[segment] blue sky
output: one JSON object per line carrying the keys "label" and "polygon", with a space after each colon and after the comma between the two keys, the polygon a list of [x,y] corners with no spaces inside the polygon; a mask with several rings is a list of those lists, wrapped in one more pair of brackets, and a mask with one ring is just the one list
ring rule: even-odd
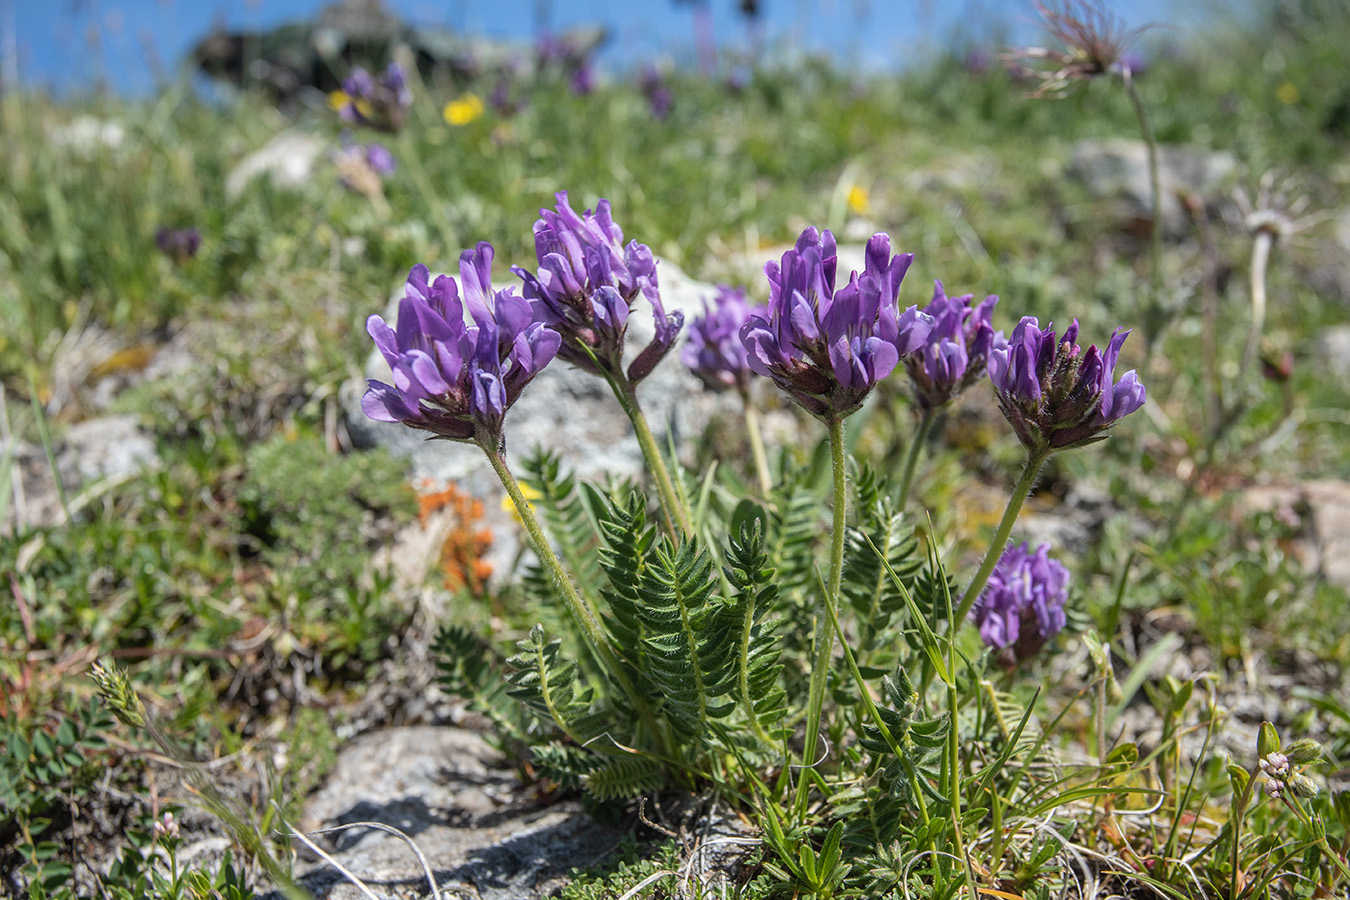
{"label": "blue sky", "polygon": [[[171,71],[194,41],[219,22],[231,28],[264,28],[313,15],[323,0],[0,0],[0,53],[9,61],[16,50],[20,83],[66,92],[87,87],[104,78],[120,92],[140,93],[152,88],[154,59]],[[1019,42],[1034,41],[1041,32],[1031,0],[762,0],[761,33],[768,44],[822,51],[869,70],[892,68],[926,57],[958,36],[988,40],[1004,33]],[[600,60],[609,67],[626,67],[655,56],[679,63],[693,60],[694,18],[691,4],[658,0],[390,0],[387,4],[409,21],[500,38],[529,40],[542,20],[555,29],[582,24],[605,23],[613,35]],[[1182,38],[1213,18],[1228,18],[1241,0],[1137,0],[1107,4],[1130,26],[1162,21]],[[719,47],[746,47],[750,37],[733,0],[709,0]]]}

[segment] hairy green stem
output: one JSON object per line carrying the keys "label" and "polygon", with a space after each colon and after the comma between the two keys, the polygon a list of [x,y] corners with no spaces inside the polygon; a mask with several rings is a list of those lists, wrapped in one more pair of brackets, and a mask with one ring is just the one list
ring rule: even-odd
{"label": "hairy green stem", "polygon": [[676,491],[664,458],[636,398],[636,386],[622,375],[608,377],[615,395],[634,427],[636,436],[648,468],[655,480],[665,519],[671,536],[690,535],[694,533],[689,513]]}
{"label": "hairy green stem", "polygon": [[[508,468],[504,454],[499,450],[480,445],[516,509],[537,556],[544,565],[561,592],[568,610],[610,675],[620,686],[651,733],[654,740],[663,741],[664,734],[657,724],[651,709],[626,673],[593,612],[579,594],[552,548],[519,484]],[[667,755],[676,756],[666,747]]]}
{"label": "hairy green stem", "polygon": [[897,500],[897,508],[903,511],[907,502],[918,460],[921,455],[929,433],[935,420],[935,412],[930,409],[925,409],[922,414],[916,430],[912,436],[907,453]]}
{"label": "hairy green stem", "polygon": [[[827,420],[832,465],[833,513],[829,574],[821,601],[824,613],[817,611],[805,737],[802,758],[803,769],[813,765],[821,754],[820,726],[829,662],[833,650],[834,636],[829,621],[837,617],[837,602],[841,586],[846,517],[846,467],[843,418],[833,414]],[[809,781],[803,776],[799,782],[796,803],[798,817],[805,817]]]}
{"label": "hairy green stem", "polygon": [[953,631],[966,618],[1005,549],[1014,524],[1042,466],[1050,454],[1047,450],[1030,451],[1022,473],[1015,486],[1004,513],[982,563],[967,589],[951,623]]}
{"label": "hairy green stem", "polygon": [[762,497],[767,501],[772,489],[772,481],[757,410],[752,403],[748,391],[742,390],[741,395],[743,404],[745,421]]}

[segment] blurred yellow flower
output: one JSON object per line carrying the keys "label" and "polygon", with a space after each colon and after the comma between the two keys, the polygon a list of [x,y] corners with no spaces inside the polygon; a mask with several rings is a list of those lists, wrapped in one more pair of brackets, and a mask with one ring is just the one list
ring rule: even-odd
{"label": "blurred yellow flower", "polygon": [[[533,511],[533,505],[530,501],[540,499],[543,495],[536,489],[527,483],[522,481],[519,485],[522,494]],[[509,495],[502,497],[501,507],[504,511],[508,512],[517,523],[523,525],[520,515]]]}
{"label": "blurred yellow flower", "polygon": [[329,92],[327,99],[330,110],[339,111],[345,107],[349,101],[347,94],[342,89],[337,89]]}
{"label": "blurred yellow flower", "polygon": [[867,215],[870,211],[870,197],[868,192],[863,188],[857,185],[853,185],[848,192],[847,201],[848,207],[855,215]]}
{"label": "blurred yellow flower", "polygon": [[462,95],[457,99],[450,102],[445,106],[443,113],[445,121],[449,124],[457,126],[467,125],[481,117],[484,111],[484,104],[476,94],[470,92]]}
{"label": "blurred yellow flower", "polygon": [[1291,81],[1285,81],[1276,88],[1276,96],[1279,101],[1286,105],[1291,105],[1299,102],[1301,96],[1296,86]]}

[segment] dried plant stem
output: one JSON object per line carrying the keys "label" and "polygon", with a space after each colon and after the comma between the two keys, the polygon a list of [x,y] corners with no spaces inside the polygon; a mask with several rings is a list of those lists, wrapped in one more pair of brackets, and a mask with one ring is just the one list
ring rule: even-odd
{"label": "dried plant stem", "polygon": [[897,502],[897,508],[903,511],[907,502],[918,460],[922,452],[935,418],[935,412],[930,409],[925,409],[922,414],[916,430],[911,438],[899,488]]}
{"label": "dried plant stem", "polygon": [[[829,622],[837,617],[837,603],[841,585],[846,516],[846,467],[843,418],[833,414],[827,420],[832,465],[833,503],[830,561],[827,582],[821,598],[822,609],[817,612],[809,690],[805,741],[802,753],[802,764],[804,769],[820,757],[824,748],[816,749],[821,742],[820,727],[827,676],[834,643],[834,634]],[[799,818],[805,817],[809,780],[804,774],[798,784],[796,810]]]}
{"label": "dried plant stem", "polygon": [[1014,524],[1044,463],[1050,454],[1048,450],[1028,451],[1028,457],[1022,473],[1014,488],[1005,511],[981,565],[966,591],[951,623],[953,630],[966,619],[975,601],[986,585],[989,577],[1005,549]]}
{"label": "dried plant stem", "polygon": [[[1239,379],[1249,378],[1254,366],[1265,322],[1267,306],[1266,277],[1270,252],[1275,238],[1268,232],[1263,230],[1255,234],[1250,272],[1250,285],[1252,312],[1248,333],[1238,374]],[[1235,391],[1235,398],[1241,392]]]}
{"label": "dried plant stem", "polygon": [[[656,741],[664,743],[664,733],[659,727],[649,706],[626,673],[592,610],[581,597],[551,546],[517,481],[510,471],[503,454],[483,446],[484,452],[515,507],[537,556],[549,572],[575,622],[579,625],[592,649],[599,657],[610,676],[619,684]],[[677,756],[672,751],[667,756]]]}

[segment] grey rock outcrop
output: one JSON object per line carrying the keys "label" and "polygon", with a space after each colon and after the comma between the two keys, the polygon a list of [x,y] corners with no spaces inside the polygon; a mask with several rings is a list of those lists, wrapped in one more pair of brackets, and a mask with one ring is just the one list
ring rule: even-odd
{"label": "grey rock outcrop", "polygon": [[[1066,171],[1070,177],[1082,183],[1093,196],[1104,202],[1106,213],[1128,230],[1147,232],[1147,224],[1151,216],[1151,190],[1146,146],[1141,140],[1123,139],[1084,140],[1074,146]],[[1214,203],[1236,177],[1238,166],[1236,156],[1226,151],[1215,152],[1188,146],[1164,145],[1158,148],[1163,237],[1176,238],[1192,231],[1188,217],[1177,196],[1183,190],[1196,193],[1208,203]]]}
{"label": "grey rock outcrop", "polygon": [[64,519],[61,495],[62,490],[73,514],[84,499],[82,492],[100,483],[114,483],[134,476],[144,469],[160,465],[153,439],[140,428],[138,417],[131,415],[117,415],[84,420],[69,427],[63,435],[58,435],[53,447],[56,465],[54,473],[42,446],[18,442],[8,447],[0,440],[0,462],[8,463],[9,471],[0,476],[7,484],[8,495],[5,499],[5,517],[0,526],[2,531],[55,525]]}
{"label": "grey rock outcrop", "polygon": [[[424,854],[445,897],[465,893],[490,900],[518,900],[549,895],[564,883],[568,869],[586,866],[611,852],[623,832],[594,822],[574,800],[542,805],[522,790],[513,772],[503,768],[500,758],[476,733],[450,727],[415,726],[367,733],[344,747],[326,784],[308,800],[299,826],[307,831],[371,821],[389,825],[409,836]],[[410,845],[395,835],[370,828],[352,828],[329,835],[327,852],[382,897],[423,897],[432,893],[425,874]],[[321,900],[361,896],[335,869],[320,859],[296,870],[303,884]]]}

